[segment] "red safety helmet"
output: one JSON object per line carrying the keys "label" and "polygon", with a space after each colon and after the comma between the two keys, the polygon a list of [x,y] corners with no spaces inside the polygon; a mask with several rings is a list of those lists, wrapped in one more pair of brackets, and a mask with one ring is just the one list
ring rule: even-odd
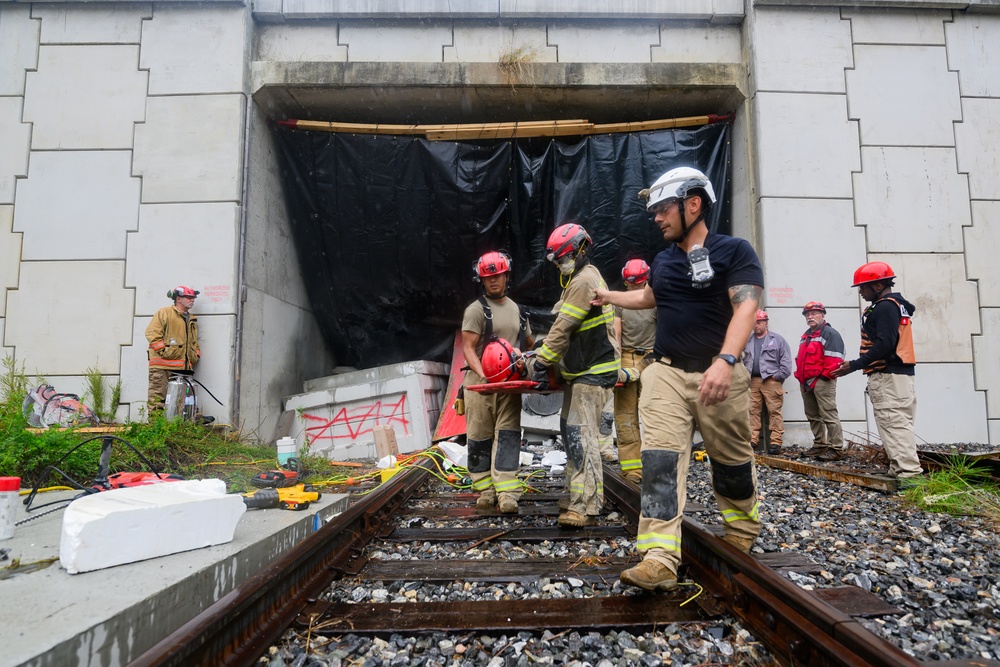
{"label": "red safety helmet", "polygon": [[622,270],[622,277],[625,282],[633,284],[641,284],[646,282],[649,276],[650,268],[644,260],[640,259],[632,259],[627,262]]}
{"label": "red safety helmet", "polygon": [[484,376],[488,383],[504,382],[510,380],[519,379],[520,375],[516,365],[517,358],[513,348],[506,339],[495,337],[485,346],[481,360]]}
{"label": "red safety helmet", "polygon": [[167,294],[168,298],[174,299],[182,297],[187,297],[196,298],[201,292],[186,286],[180,285],[171,290]]}
{"label": "red safety helmet", "polygon": [[509,255],[505,252],[501,250],[488,252],[481,256],[477,261],[474,269],[476,274],[479,278],[507,273],[511,270],[512,261]]}
{"label": "red safety helmet", "polygon": [[822,302],[814,301],[810,301],[805,304],[802,310],[802,314],[804,315],[811,311],[817,311],[826,314],[826,310],[824,305]]}
{"label": "red safety helmet", "polygon": [[546,258],[553,262],[571,253],[576,254],[583,246],[592,244],[592,239],[583,227],[574,223],[567,223],[556,228],[549,237],[546,247]]}
{"label": "red safety helmet", "polygon": [[762,310],[758,310],[756,313],[756,321],[768,321],[769,317],[766,311]]}
{"label": "red safety helmet", "polygon": [[854,283],[851,287],[857,287],[863,284],[879,281],[895,279],[895,275],[891,267],[887,263],[875,261],[867,263],[858,268],[854,274]]}

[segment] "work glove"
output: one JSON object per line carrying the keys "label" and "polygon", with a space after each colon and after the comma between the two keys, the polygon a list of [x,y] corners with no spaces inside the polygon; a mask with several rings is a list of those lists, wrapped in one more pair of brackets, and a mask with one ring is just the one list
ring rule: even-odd
{"label": "work glove", "polygon": [[619,382],[623,385],[638,381],[640,378],[640,373],[637,369],[629,368],[621,368],[619,374]]}
{"label": "work glove", "polygon": [[532,371],[532,381],[537,383],[536,389],[542,391],[550,389],[550,384],[549,380],[548,367],[537,358],[533,360],[531,367]]}

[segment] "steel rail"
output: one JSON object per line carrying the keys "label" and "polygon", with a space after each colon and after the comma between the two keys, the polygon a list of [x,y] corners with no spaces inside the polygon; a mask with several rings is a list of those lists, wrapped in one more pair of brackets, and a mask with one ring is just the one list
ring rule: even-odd
{"label": "steel rail", "polygon": [[[129,663],[136,667],[179,665],[231,666],[255,664],[309,606],[318,612],[331,604],[315,601],[336,577],[359,573],[365,562],[364,547],[375,537],[386,537],[392,529],[390,518],[427,482],[429,460],[393,478],[258,573]],[[707,590],[697,602],[710,613],[730,612],[761,640],[783,665],[819,667],[927,667],[923,663],[868,631],[853,618],[794,584],[712,534],[707,528],[686,517],[682,523],[684,564],[693,578]],[[638,487],[622,478],[616,467],[604,465],[605,492],[630,520],[629,531],[638,526],[640,495]],[[558,625],[558,610],[554,609],[545,626]],[[519,628],[531,625],[530,616],[517,622]],[[437,624],[448,625],[446,608]],[[949,666],[968,665],[970,661],[953,661]],[[615,620],[601,619],[595,627]],[[984,660],[979,665],[998,663]]]}
{"label": "steel rail", "polygon": [[343,512],[302,542],[281,556],[129,663],[132,667],[203,667],[249,666],[254,664],[292,623],[300,611],[342,573],[352,568],[352,562],[363,558],[362,549],[372,537],[386,530],[390,516],[424,484],[431,462],[425,461],[395,476],[364,499]]}
{"label": "steel rail", "polygon": [[[683,565],[688,566],[691,577],[710,592],[712,599],[700,601],[704,608],[722,607],[739,620],[785,665],[808,665],[812,667],[859,666],[884,667],[916,667],[923,664],[897,647],[870,632],[854,619],[796,585],[719,538],[702,525],[685,516],[682,522]],[[604,489],[637,525],[640,508],[639,488],[624,479],[612,466],[604,465]]]}

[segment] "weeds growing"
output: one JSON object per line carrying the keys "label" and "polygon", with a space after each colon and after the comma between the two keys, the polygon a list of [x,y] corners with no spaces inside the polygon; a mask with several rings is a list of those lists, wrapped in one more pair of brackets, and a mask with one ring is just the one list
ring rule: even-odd
{"label": "weeds growing", "polygon": [[[277,467],[275,447],[242,441],[240,432],[228,433],[191,422],[167,420],[160,414],[152,414],[147,422],[134,422],[123,425],[114,435],[130,443],[161,472],[180,474],[189,479],[216,477],[224,480],[231,491],[244,491],[250,488],[249,481],[257,472]],[[0,476],[18,476],[22,478],[22,487],[29,487],[40,481],[47,485],[66,485],[58,474],[41,481],[42,472],[79,444],[95,435],[73,429],[29,429],[22,411],[22,403],[30,384],[23,367],[8,356],[3,359],[0,377]],[[98,472],[101,442],[99,436],[69,455],[58,468],[82,486],[89,486]],[[112,446],[111,473],[123,471],[147,471],[147,467],[137,455],[125,445],[119,443]],[[104,406],[107,394],[103,379],[94,368],[87,371],[88,393],[96,408]],[[111,390],[109,406],[101,418],[114,416],[121,394],[119,381]]]}
{"label": "weeds growing", "polygon": [[948,458],[948,463],[942,470],[929,472],[925,477],[909,479],[903,495],[906,499],[921,509],[958,516],[973,515],[985,517],[995,521],[1000,521],[1000,489],[991,479],[988,471],[975,467],[973,461],[964,456],[959,455]]}

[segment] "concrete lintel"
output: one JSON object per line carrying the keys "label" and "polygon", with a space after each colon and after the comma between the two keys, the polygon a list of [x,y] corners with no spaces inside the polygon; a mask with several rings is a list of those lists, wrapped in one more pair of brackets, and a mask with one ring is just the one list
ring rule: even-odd
{"label": "concrete lintel", "polygon": [[583,118],[597,124],[726,113],[738,110],[744,102],[746,74],[743,64],[693,64],[663,63],[648,64],[533,63],[526,65],[513,81],[494,63],[409,63],[255,62],[251,68],[255,103],[270,117],[401,124],[494,122]]}
{"label": "concrete lintel", "polygon": [[611,64],[599,63],[525,63],[516,75],[506,74],[497,63],[474,63],[254,62],[252,69],[252,89],[255,94],[264,87],[274,85],[297,87],[347,87],[358,86],[403,87],[418,86],[423,87],[482,86],[539,88],[566,87],[646,86],[690,89],[712,87],[744,87],[745,68],[738,64],[702,63]]}

